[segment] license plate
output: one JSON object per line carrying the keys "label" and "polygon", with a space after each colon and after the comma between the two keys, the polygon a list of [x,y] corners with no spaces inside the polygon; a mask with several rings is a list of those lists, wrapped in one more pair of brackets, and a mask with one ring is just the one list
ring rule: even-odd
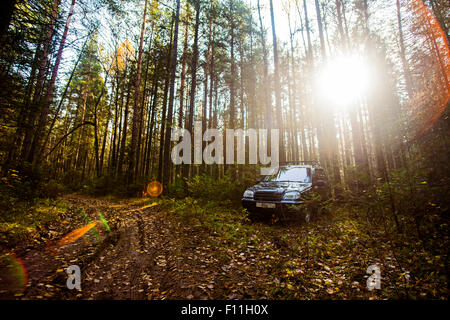
{"label": "license plate", "polygon": [[256,203],[256,207],[265,208],[275,208],[276,206],[276,204],[272,203]]}

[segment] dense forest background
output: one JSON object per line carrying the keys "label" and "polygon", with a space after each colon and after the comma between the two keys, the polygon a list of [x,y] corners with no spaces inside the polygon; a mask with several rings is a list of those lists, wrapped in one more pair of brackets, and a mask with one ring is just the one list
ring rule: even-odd
{"label": "dense forest background", "polygon": [[[179,199],[188,197],[238,202],[244,190],[259,178],[256,165],[174,165],[171,160],[171,129],[177,127],[193,132],[194,121],[200,121],[203,129],[280,129],[280,161],[317,160],[326,168],[332,182],[333,205],[346,207],[371,227],[381,228],[399,252],[412,252],[405,261],[418,254],[429,269],[416,265],[419,274],[430,276],[448,291],[450,148],[448,101],[450,96],[449,3],[445,0],[378,1],[374,0],[216,0],[212,1],[192,0],[12,0],[2,2],[0,25],[0,125],[1,211],[8,211],[22,203],[72,192],[79,192],[97,196],[141,197],[150,181],[160,181],[165,195]],[[343,60],[333,75],[337,79],[320,79],[324,66]],[[364,89],[359,82],[358,63],[367,71]]]}

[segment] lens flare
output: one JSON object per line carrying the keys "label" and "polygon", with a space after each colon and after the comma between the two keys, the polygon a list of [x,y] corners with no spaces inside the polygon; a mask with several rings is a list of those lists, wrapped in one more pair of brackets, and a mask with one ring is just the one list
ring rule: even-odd
{"label": "lens flare", "polygon": [[149,196],[154,198],[158,197],[162,194],[163,190],[163,187],[161,183],[157,181],[153,181],[148,184],[146,191],[146,195],[150,195]]}
{"label": "lens flare", "polygon": [[25,289],[28,282],[28,275],[27,270],[23,261],[13,253],[7,253],[0,256],[0,298],[2,298],[4,293],[8,294],[21,295]]}
{"label": "lens flare", "polygon": [[438,21],[430,9],[421,0],[416,0],[411,2],[410,6],[411,14],[415,22],[411,28],[417,34],[423,38],[424,48],[428,48],[430,54],[421,58],[421,65],[423,69],[419,70],[422,74],[421,81],[415,80],[413,84],[415,88],[413,96],[409,100],[407,107],[408,114],[412,119],[416,130],[412,136],[413,140],[428,131],[442,115],[448,105],[450,97],[450,51],[447,38]]}
{"label": "lens flare", "polygon": [[89,231],[96,226],[96,222],[93,222],[83,227],[73,231],[68,234],[59,240],[57,243],[58,246],[61,247],[66,245],[72,243],[81,237]]}
{"label": "lens flare", "polygon": [[97,229],[97,224],[102,224],[109,233],[111,233],[111,230],[107,221],[105,217],[99,212],[99,221],[92,222],[85,226],[75,230],[69,233],[62,238],[56,242],[51,240],[47,242],[46,250],[49,254],[54,255],[59,253],[59,248],[74,242],[80,238],[82,238],[86,245],[90,245],[84,235],[92,229],[95,231],[95,235],[97,240],[97,244],[99,244],[101,240],[100,241],[100,236]]}
{"label": "lens flare", "polygon": [[338,107],[343,108],[347,105],[355,100],[366,92],[369,85],[370,73],[368,66],[361,56],[357,55],[345,55],[343,56],[339,56],[329,60],[325,66],[321,71],[317,80],[317,84],[319,95],[328,102]]}
{"label": "lens flare", "polygon": [[99,216],[100,220],[104,226],[106,230],[110,233],[111,233],[111,230],[109,226],[107,221],[101,213],[99,213]]}

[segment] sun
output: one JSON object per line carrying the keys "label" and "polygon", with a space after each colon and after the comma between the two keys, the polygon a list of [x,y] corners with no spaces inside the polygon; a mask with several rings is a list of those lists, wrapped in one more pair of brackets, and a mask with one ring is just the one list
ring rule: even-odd
{"label": "sun", "polygon": [[341,56],[330,59],[319,73],[319,75],[317,79],[318,91],[319,96],[335,107],[344,108],[348,105],[356,100],[367,92],[368,88],[370,74],[368,65],[364,60],[362,56],[356,55],[349,55],[347,56]]}

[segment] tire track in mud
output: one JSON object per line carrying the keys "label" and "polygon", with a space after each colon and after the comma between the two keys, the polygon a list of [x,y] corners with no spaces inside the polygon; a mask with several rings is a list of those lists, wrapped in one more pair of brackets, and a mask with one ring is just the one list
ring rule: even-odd
{"label": "tire track in mud", "polygon": [[[86,242],[82,239],[61,248],[57,255],[49,255],[44,248],[36,248],[27,253],[24,260],[30,275],[29,285],[22,299],[119,299],[141,300],[146,299],[225,299],[265,297],[266,279],[270,278],[270,266],[258,264],[265,259],[265,245],[239,249],[230,247],[226,238],[217,238],[199,226],[183,224],[155,206],[141,206],[137,203],[116,202],[105,199],[95,199],[83,196],[66,196],[65,199],[74,213],[82,209],[91,220],[96,220],[100,211],[111,226],[111,234],[104,230],[99,230],[99,242],[92,231],[86,237]],[[65,268],[73,263],[81,267],[81,292],[67,289]],[[282,252],[278,258],[285,259],[294,253],[286,249],[287,243],[280,238],[286,230],[276,228],[266,234],[266,242],[277,244]],[[73,225],[73,230],[83,225]]]}
{"label": "tire track in mud", "polygon": [[[149,288],[152,284],[148,275],[152,274],[154,261],[155,251],[154,247],[148,243],[148,238],[149,222],[154,218],[155,210],[148,208],[141,210],[137,209],[122,213],[121,222],[117,231],[118,235],[117,242],[108,246],[104,251],[99,254],[97,259],[87,266],[83,272],[85,280],[85,284],[81,298],[86,299],[147,299]],[[125,209],[130,209],[129,205]]]}
{"label": "tire track in mud", "polygon": [[[16,252],[23,263],[23,269],[29,277],[26,285],[22,293],[19,287],[8,293],[1,298],[10,299],[16,298],[27,299],[52,299],[64,297],[66,289],[66,274],[63,269],[70,265],[76,265],[83,266],[95,259],[96,254],[104,249],[105,245],[114,241],[114,235],[99,234],[96,230],[95,232],[89,232],[79,240],[58,248],[56,239],[37,245],[25,247],[18,247]],[[96,219],[95,212],[106,209],[106,205],[94,199],[89,199],[90,205],[82,206],[80,204],[81,199],[77,197],[65,197],[69,204],[69,213],[65,218],[73,224],[69,227],[71,231],[86,224],[87,220],[91,221]],[[82,212],[84,216],[79,215]],[[83,208],[82,211],[78,209]]]}
{"label": "tire track in mud", "polygon": [[[154,243],[149,242],[149,234],[152,230],[152,221],[157,211],[153,208],[141,208],[136,204],[120,204],[110,201],[73,195],[64,197],[69,204],[69,209],[72,215],[79,214],[80,208],[87,220],[94,221],[98,220],[98,214],[102,213],[110,225],[111,233],[96,227],[96,232],[90,231],[80,239],[64,246],[50,251],[46,245],[22,250],[21,256],[29,276],[28,284],[22,294],[15,296],[12,291],[1,297],[9,299],[147,299],[149,290],[153,287],[153,278],[160,278],[165,271],[153,268],[154,264],[156,235]],[[81,292],[67,289],[66,285],[67,275],[64,269],[70,265],[78,265],[81,270]],[[80,227],[73,225],[73,229]]]}

